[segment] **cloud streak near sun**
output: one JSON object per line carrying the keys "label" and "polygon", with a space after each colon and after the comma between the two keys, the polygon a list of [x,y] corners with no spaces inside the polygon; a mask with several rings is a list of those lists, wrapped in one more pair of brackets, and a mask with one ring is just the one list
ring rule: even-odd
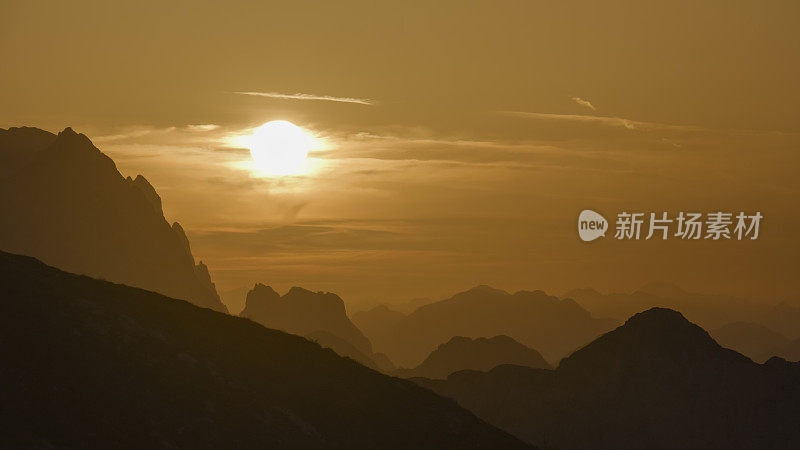
{"label": "cloud streak near sun", "polygon": [[301,93],[289,94],[273,92],[241,91],[238,91],[233,94],[282,99],[301,100],[324,101],[357,104],[371,106],[376,104],[375,100],[368,99],[345,97],[326,96]]}

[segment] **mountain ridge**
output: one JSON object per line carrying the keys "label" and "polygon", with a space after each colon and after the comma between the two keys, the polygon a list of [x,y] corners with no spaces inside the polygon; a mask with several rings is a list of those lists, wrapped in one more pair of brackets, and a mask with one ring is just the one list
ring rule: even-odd
{"label": "mountain ridge", "polygon": [[64,272],[29,257],[0,252],[0,282],[4,287],[4,301],[0,303],[0,391],[0,446],[15,448],[65,447],[146,448],[301,448],[305,449],[374,448],[530,448],[515,438],[488,425],[452,402],[412,383],[377,373],[300,337],[269,329],[249,320],[224,314],[145,290]]}
{"label": "mountain ridge", "polygon": [[566,449],[612,449],[621,448],[706,449],[791,448],[791,443],[800,442],[800,432],[794,424],[800,413],[800,363],[791,363],[777,357],[759,365],[743,355],[721,346],[704,330],[676,311],[664,308],[653,308],[632,316],[621,326],[604,334],[562,360],[555,370],[534,369],[510,365],[499,366],[487,372],[465,371],[453,373],[445,380],[413,379],[419,383],[455,400],[489,422],[535,445]]}
{"label": "mountain ridge", "polygon": [[150,183],[140,174],[134,179],[121,176],[112,159],[95,147],[89,138],[67,127],[57,135],[39,130],[14,128],[0,131],[0,158],[17,160],[13,167],[0,172],[0,215],[0,249],[36,257],[48,263],[68,270],[154,290],[175,297],[187,299],[201,306],[226,311],[204,265],[196,265],[185,234],[177,221],[171,227],[162,214],[160,198]]}
{"label": "mountain ridge", "polygon": [[596,319],[572,300],[563,300],[540,291],[519,291],[513,294],[487,286],[482,285],[454,295],[447,299],[421,306],[380,333],[370,337],[376,350],[386,353],[397,365],[404,367],[416,367],[440,344],[455,336],[478,337],[506,335],[542,354],[547,361],[557,361],[566,354],[585,344],[598,335],[614,327],[615,321]]}

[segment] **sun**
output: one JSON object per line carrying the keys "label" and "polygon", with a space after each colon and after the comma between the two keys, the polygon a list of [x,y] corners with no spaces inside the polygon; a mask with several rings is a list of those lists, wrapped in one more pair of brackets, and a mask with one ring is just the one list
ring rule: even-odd
{"label": "sun", "polygon": [[282,120],[274,120],[266,123],[257,128],[248,139],[251,156],[258,169],[265,174],[274,176],[289,175],[299,175],[305,173],[307,169],[307,160],[308,153],[314,145],[314,136],[288,121]]}

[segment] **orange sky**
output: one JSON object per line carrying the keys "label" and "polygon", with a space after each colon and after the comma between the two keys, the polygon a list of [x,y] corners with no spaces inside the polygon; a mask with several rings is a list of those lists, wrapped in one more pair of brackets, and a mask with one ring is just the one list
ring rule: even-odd
{"label": "orange sky", "polygon": [[[207,262],[221,291],[262,281],[282,291],[293,285],[335,291],[351,302],[436,297],[483,283],[511,290],[526,288],[557,292],[589,285],[604,290],[630,290],[650,280],[671,280],[689,289],[766,296],[796,295],[800,182],[796,174],[800,157],[800,4],[794,1],[742,2],[549,2],[527,1],[475,2],[225,2],[137,2],[120,5],[103,2],[3,2],[0,6],[0,127],[30,125],[56,131],[68,126],[85,133],[115,161],[124,175],[144,174],[162,195],[167,219],[180,221],[188,231],[195,255]],[[760,211],[765,215],[760,240],[736,242],[619,242],[606,238],[586,245],[575,233],[576,214],[586,207],[610,217],[620,211]],[[247,170],[248,150],[231,147],[228,137],[276,118],[291,121],[323,138],[327,146],[311,155],[317,170],[303,177],[259,178]],[[283,98],[235,94],[239,92],[303,94],[326,98]]]}

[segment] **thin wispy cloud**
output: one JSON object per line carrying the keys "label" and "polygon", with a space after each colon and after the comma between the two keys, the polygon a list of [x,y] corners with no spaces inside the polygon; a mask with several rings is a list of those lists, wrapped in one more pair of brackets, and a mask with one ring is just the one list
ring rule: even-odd
{"label": "thin wispy cloud", "polygon": [[375,100],[369,99],[346,97],[325,96],[301,93],[289,94],[273,92],[242,91],[244,92],[235,92],[233,94],[282,99],[301,100],[322,101],[357,104],[370,106],[376,104]]}
{"label": "thin wispy cloud", "polygon": [[576,103],[580,105],[588,108],[592,110],[592,111],[596,111],[595,107],[590,101],[583,99],[579,97],[572,97],[572,100]]}
{"label": "thin wispy cloud", "polygon": [[612,127],[622,127],[629,130],[686,132],[719,133],[741,136],[799,136],[800,134],[780,131],[749,129],[727,128],[714,128],[692,125],[684,125],[639,121],[613,116],[602,116],[588,115],[544,113],[520,111],[496,111],[497,114],[534,120],[547,120],[583,123],[590,123]]}
{"label": "thin wispy cloud", "polygon": [[583,115],[542,113],[515,111],[499,111],[500,114],[524,118],[535,119],[554,120],[578,122],[591,123],[613,126],[620,126],[632,130],[638,128],[655,128],[668,127],[664,125],[644,122],[639,122],[617,117]]}
{"label": "thin wispy cloud", "polygon": [[143,127],[127,127],[120,132],[115,134],[101,135],[95,136],[92,138],[93,142],[102,143],[107,142],[111,142],[130,139],[141,138],[155,134],[161,134],[170,133],[176,130],[177,128],[173,126],[165,128]]}
{"label": "thin wispy cloud", "polygon": [[219,128],[219,125],[213,124],[198,124],[194,125],[188,125],[187,128],[188,131],[204,132],[211,131],[215,130]]}

